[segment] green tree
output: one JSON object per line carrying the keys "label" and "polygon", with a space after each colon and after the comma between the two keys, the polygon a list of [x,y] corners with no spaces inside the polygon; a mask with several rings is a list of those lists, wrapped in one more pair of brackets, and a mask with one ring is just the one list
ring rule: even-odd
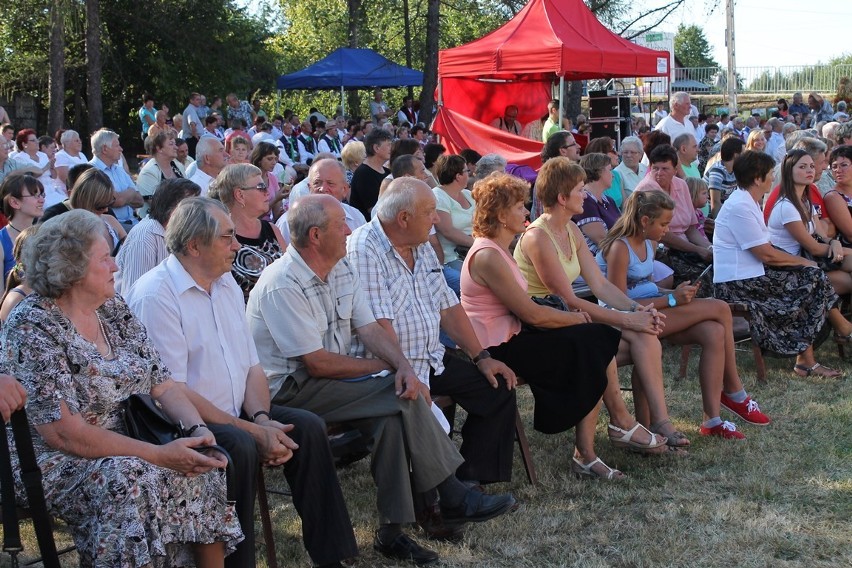
{"label": "green tree", "polygon": [[[71,126],[82,133],[89,132],[88,124],[104,124],[121,132],[125,143],[139,144],[137,111],[142,93],[147,91],[155,95],[158,106],[165,100],[173,113],[182,110],[191,91],[222,95],[232,91],[244,98],[259,89],[270,90],[278,67],[266,18],[241,11],[233,0],[186,0],[182,2],[156,2],[140,3],[134,0],[112,0],[108,2],[65,0],[65,87],[66,116],[72,117]],[[4,96],[18,91],[31,94],[44,104],[47,100],[50,71],[48,41],[50,31],[60,29],[56,22],[51,26],[51,7],[60,0],[19,0],[5,3],[3,17],[0,21],[0,74]],[[87,16],[87,8],[95,8],[99,3],[98,22]],[[47,108],[42,108],[39,129],[46,130]],[[91,48],[100,50],[100,65],[93,65]],[[97,90],[101,91],[102,113],[97,111]]]}
{"label": "green tree", "polygon": [[720,65],[712,58],[712,49],[701,28],[695,25],[685,26],[684,24],[680,24],[674,39],[674,50],[675,56],[679,61],[683,67],[717,67]]}

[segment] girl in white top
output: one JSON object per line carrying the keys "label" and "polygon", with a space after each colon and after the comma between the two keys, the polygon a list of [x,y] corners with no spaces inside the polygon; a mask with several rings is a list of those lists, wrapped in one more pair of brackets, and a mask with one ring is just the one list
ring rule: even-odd
{"label": "girl in white top", "polygon": [[770,242],[793,255],[808,254],[825,270],[836,292],[841,295],[852,292],[852,250],[843,248],[839,240],[827,238],[825,225],[816,215],[810,199],[809,187],[813,182],[815,174],[815,166],[812,158],[803,150],[794,150],[789,152],[783,162],[779,198],[770,215],[768,222]]}
{"label": "girl in white top", "polygon": [[[747,150],[735,160],[733,169],[739,185],[722,207],[715,223],[713,252],[714,262],[714,290],[716,298],[747,305],[752,315],[751,326],[752,339],[764,349],[778,354],[796,356],[795,373],[801,376],[815,374],[830,377],[840,376],[839,372],[821,365],[815,361],[814,346],[826,316],[834,328],[837,341],[846,343],[852,328],[836,307],[837,297],[824,272],[811,260],[792,254],[770,243],[771,232],[764,223],[759,204],[773,185],[773,158],[764,153]],[[803,183],[813,176],[812,161],[806,153],[794,150],[785,162],[784,171],[789,181],[793,180],[793,167],[805,157],[801,172],[794,177]],[[804,226],[801,216],[788,224],[798,223],[804,233]],[[785,185],[782,179],[782,198]],[[781,216],[773,208],[773,215]]]}

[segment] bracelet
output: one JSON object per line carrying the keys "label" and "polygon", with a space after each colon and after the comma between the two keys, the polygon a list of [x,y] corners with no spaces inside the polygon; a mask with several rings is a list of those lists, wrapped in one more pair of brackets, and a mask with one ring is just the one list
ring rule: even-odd
{"label": "bracelet", "polygon": [[186,431],[186,436],[191,436],[197,429],[202,428],[208,428],[207,425],[203,423],[199,423],[192,426],[187,430]]}
{"label": "bracelet", "polygon": [[251,422],[256,422],[257,418],[262,415],[266,416],[267,420],[271,418],[269,412],[264,410],[260,410],[253,414],[251,418]]}
{"label": "bracelet", "polygon": [[484,349],[483,350],[479,352],[479,354],[475,357],[472,360],[474,364],[478,364],[480,362],[485,359],[491,358],[491,356],[490,352]]}

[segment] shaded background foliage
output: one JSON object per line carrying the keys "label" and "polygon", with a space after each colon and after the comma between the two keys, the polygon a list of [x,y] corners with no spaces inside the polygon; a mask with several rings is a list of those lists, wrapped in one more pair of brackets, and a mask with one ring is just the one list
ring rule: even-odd
{"label": "shaded background foliage", "polygon": [[[238,9],[233,2],[226,0],[145,1],[112,0],[100,3],[102,70],[101,92],[104,103],[104,123],[122,133],[125,146],[132,140],[138,141],[138,110],[143,92],[155,94],[158,108],[164,100],[173,114],[182,111],[192,90],[224,95],[232,90],[244,98],[254,89],[269,87],[277,73],[276,53],[273,49],[272,32],[263,21]],[[47,93],[50,64],[48,57],[49,6],[53,3],[47,0],[1,0],[3,17],[0,21],[0,95],[10,98],[13,93],[26,93],[35,97],[40,107],[39,130],[46,130]],[[58,0],[62,5],[65,24],[65,124],[82,132],[86,131],[86,103],[85,2],[74,0]]]}
{"label": "shaded background foliage", "polygon": [[[143,92],[154,94],[158,106],[166,101],[172,114],[182,111],[191,92],[199,91],[211,97],[234,91],[242,98],[261,97],[267,110],[292,108],[305,117],[311,105],[331,114],[339,103],[339,93],[290,91],[279,100],[273,83],[277,75],[304,68],[340,46],[373,48],[390,59],[405,64],[409,56],[412,67],[427,72],[426,93],[432,93],[438,50],[475,40],[502,25],[526,4],[521,0],[408,0],[408,39],[402,0],[133,0],[0,0],[0,98],[22,93],[32,95],[37,102],[39,132],[47,131],[51,58],[49,51],[51,31],[63,41],[52,63],[65,68],[64,94],[50,118],[85,134],[93,122],[88,114],[87,74],[95,64],[103,74],[99,84],[104,111],[93,123],[107,125],[122,133],[125,146],[139,144],[137,111]],[[605,24],[619,32],[643,27],[632,15],[633,5],[624,0],[584,0]],[[99,7],[100,62],[86,54],[87,8]],[[371,94],[355,94],[349,98],[349,114],[365,115]],[[398,105],[407,90],[389,90],[385,98],[392,108]],[[655,5],[669,11],[684,0],[656,0]],[[661,12],[650,8],[642,11],[656,21]],[[60,17],[51,28],[51,9]]]}

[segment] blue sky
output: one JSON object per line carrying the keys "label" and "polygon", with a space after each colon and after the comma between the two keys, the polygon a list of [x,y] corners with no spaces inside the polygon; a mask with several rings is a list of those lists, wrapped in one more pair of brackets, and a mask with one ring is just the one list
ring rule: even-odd
{"label": "blue sky", "polygon": [[[739,0],[735,5],[736,54],[738,67],[763,66],[804,65],[826,62],[832,57],[852,52],[850,28],[852,21],[852,2],[833,0],[811,3],[805,0]],[[725,44],[725,0],[686,0],[683,7],[669,16],[658,30],[675,32],[680,23],[697,25],[703,29],[708,40],[714,47],[713,57],[724,66],[727,60]]]}

